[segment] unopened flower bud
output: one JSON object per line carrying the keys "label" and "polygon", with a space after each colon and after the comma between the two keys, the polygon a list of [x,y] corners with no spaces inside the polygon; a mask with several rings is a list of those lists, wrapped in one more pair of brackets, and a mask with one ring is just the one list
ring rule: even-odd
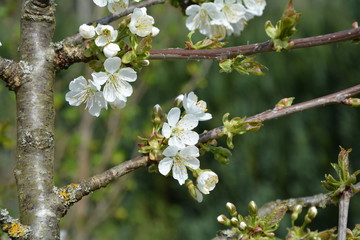
{"label": "unopened flower bud", "polygon": [[292,211],[291,217],[292,223],[294,223],[298,217],[302,210],[302,205],[299,204],[297,205],[293,208],[293,213]]}
{"label": "unopened flower bud", "polygon": [[240,222],[239,226],[240,230],[245,230],[247,226],[247,224],[246,223],[242,221],[243,222]]}
{"label": "unopened flower bud", "polygon": [[251,216],[257,216],[258,210],[258,208],[255,202],[253,201],[252,200],[249,204],[248,209],[249,207],[249,212]]}
{"label": "unopened flower bud", "polygon": [[237,227],[239,227],[239,222],[238,218],[234,217],[233,216],[230,220],[232,226]]}
{"label": "unopened flower bud", "polygon": [[311,206],[313,207],[310,207],[307,214],[312,221],[315,217],[316,217],[317,213],[318,212],[316,207],[315,206]]}
{"label": "unopened flower bud", "polygon": [[238,213],[237,214],[237,210],[234,204],[229,202],[227,202],[226,205],[226,207],[232,217],[236,217]]}
{"label": "unopened flower bud", "polygon": [[192,180],[187,179],[185,184],[186,184],[187,187],[190,195],[197,201],[200,203],[201,201],[202,203],[203,197],[203,196],[201,192],[197,189],[195,185],[194,185]]}
{"label": "unopened flower bud", "polygon": [[110,43],[106,45],[103,50],[104,54],[107,58],[113,57],[120,51],[120,47],[116,44],[114,43]]}
{"label": "unopened flower bud", "polygon": [[165,117],[164,118],[164,114],[160,105],[158,104],[156,104],[153,108],[153,112],[152,121],[155,128],[156,128],[160,127],[163,122]]}
{"label": "unopened flower bud", "polygon": [[91,25],[83,24],[79,27],[79,34],[85,39],[89,39],[95,36],[95,27]]}
{"label": "unopened flower bud", "polygon": [[230,224],[231,224],[229,219],[224,215],[222,215],[224,214],[220,215],[217,217],[217,221],[221,224],[225,225],[226,226],[230,226]]}
{"label": "unopened flower bud", "polygon": [[150,62],[149,60],[143,60],[140,62],[141,66],[149,66]]}
{"label": "unopened flower bud", "polygon": [[183,103],[184,96],[185,95],[181,94],[175,98],[174,103],[174,107],[176,107],[181,108]]}

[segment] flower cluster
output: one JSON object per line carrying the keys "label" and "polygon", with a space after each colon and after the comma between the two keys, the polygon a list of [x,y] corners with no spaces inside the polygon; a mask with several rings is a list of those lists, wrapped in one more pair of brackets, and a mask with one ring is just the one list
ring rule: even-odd
{"label": "flower cluster", "polygon": [[186,95],[181,95],[176,100],[180,100],[185,111],[182,114],[179,107],[175,107],[170,110],[167,115],[167,121],[162,124],[162,135],[167,141],[168,146],[166,148],[162,153],[164,157],[159,163],[158,167],[160,174],[167,175],[171,172],[174,179],[178,180],[179,184],[182,185],[188,180],[188,176],[187,169],[189,169],[197,179],[197,185],[195,189],[193,197],[197,199],[200,203],[202,201],[202,197],[201,193],[206,194],[213,190],[218,180],[217,175],[212,171],[200,169],[200,163],[198,159],[199,155],[199,149],[195,146],[199,140],[199,134],[192,130],[198,125],[199,121],[205,121],[211,119],[212,115],[206,112],[207,110],[207,103],[201,100],[199,102],[197,96],[192,92]]}
{"label": "flower cluster", "polygon": [[186,21],[186,27],[191,31],[198,29],[200,33],[210,38],[220,40],[232,34],[236,35],[240,35],[240,33],[244,28],[248,20],[252,19],[255,16],[261,16],[266,5],[265,0],[216,0],[213,2],[205,2],[200,5],[194,4],[187,7],[185,12],[188,17]]}
{"label": "flower cluster", "polygon": [[[102,108],[107,109],[109,103],[113,108],[120,109],[124,107],[127,101],[127,97],[131,95],[133,90],[129,82],[133,82],[136,81],[137,75],[134,69],[128,67],[120,68],[121,64],[121,59],[117,57],[112,57],[105,60],[104,64],[105,72],[95,72],[92,74],[93,80],[87,80],[81,76],[70,82],[70,87],[69,85],[70,92],[67,93],[65,99],[73,106],[78,106],[82,103],[86,103],[86,107],[91,115],[98,117]],[[100,90],[103,85],[103,91]]]}
{"label": "flower cluster", "polygon": [[[82,76],[71,81],[69,86],[70,92],[67,93],[65,99],[73,106],[78,106],[82,103],[86,103],[86,109],[88,109],[90,114],[94,116],[99,116],[102,109],[108,109],[108,104],[117,109],[121,109],[126,105],[127,97],[131,96],[133,90],[129,82],[134,82],[137,78],[137,72],[132,68],[123,66],[122,61],[120,57],[124,55],[126,51],[121,52],[119,34],[118,30],[114,29],[111,25],[105,25],[99,24],[96,26],[84,24],[79,27],[79,33],[83,38],[88,40],[90,48],[95,49],[90,55],[99,53],[99,49],[101,50],[99,59],[106,58],[101,69],[105,71],[99,71],[92,73],[92,80],[87,80]],[[147,10],[144,8],[135,8],[130,20],[127,25],[128,36],[132,34],[140,37],[155,36],[159,33],[159,28],[153,27],[154,21],[153,17],[147,15]],[[128,5],[128,0],[94,0],[95,4],[101,7],[108,6],[109,10],[114,13],[119,13],[126,9]],[[148,65],[148,61],[144,59],[143,66]],[[128,59],[122,60],[125,64],[129,63]],[[130,48],[134,48],[132,45]]]}

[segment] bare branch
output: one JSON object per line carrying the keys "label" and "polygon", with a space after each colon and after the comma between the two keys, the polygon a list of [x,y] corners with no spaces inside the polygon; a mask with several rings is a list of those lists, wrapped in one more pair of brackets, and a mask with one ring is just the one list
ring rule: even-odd
{"label": "bare branch", "polygon": [[[71,184],[55,191],[64,201],[65,207],[70,207],[73,203],[77,202],[90,193],[94,191],[107,186],[111,182],[126,174],[135,170],[139,168],[146,167],[149,163],[149,159],[145,156],[140,156],[133,159],[124,162],[104,172],[89,178],[82,181],[78,184]],[[62,213],[65,215],[66,212]]]}
{"label": "bare branch", "polygon": [[0,225],[2,230],[8,234],[11,239],[24,240],[32,239],[31,238],[31,229],[29,226],[23,225],[18,220],[11,217],[6,209],[0,209]]}
{"label": "bare branch", "polygon": [[88,23],[89,25],[94,23],[106,25],[122,17],[126,16],[134,11],[135,8],[139,8],[153,6],[151,5],[162,4],[166,2],[163,0],[148,0],[130,6],[124,11],[118,14],[111,14],[105,17],[98,20],[93,21]]}
{"label": "bare branch", "polygon": [[[223,48],[219,49],[201,50],[192,50],[175,48],[175,49],[154,50],[150,50],[150,59],[158,59],[165,60],[163,59],[182,60],[200,60],[207,59],[222,60],[235,57],[240,54],[245,56],[250,55],[258,54],[259,53],[274,52],[273,45],[269,40],[265,42],[252,44],[242,46]],[[360,27],[324,35],[311,37],[292,40],[294,45],[290,50],[313,47],[332,44],[356,39],[360,38]]]}
{"label": "bare branch", "polygon": [[352,189],[350,188],[346,189],[345,190],[342,194],[339,201],[339,213],[338,232],[338,240],[346,240],[346,231],[347,227],[348,215],[350,199],[352,195]]}
{"label": "bare branch", "polygon": [[[267,215],[277,206],[284,203],[290,208],[294,207],[295,205],[300,204],[304,207],[309,207],[314,206],[323,208],[327,206],[332,204],[336,204],[337,203],[332,200],[333,196],[332,195],[324,194],[319,194],[311,196],[296,198],[292,198],[284,200],[278,200],[267,203],[262,206],[259,210],[259,216],[265,216]],[[360,191],[360,183],[358,183],[353,186],[354,192],[346,191],[343,193],[347,192],[347,198],[351,199],[350,198]],[[347,218],[347,213],[346,215],[346,220]]]}
{"label": "bare branch", "polygon": [[[266,121],[274,119],[295,113],[311,109],[322,106],[333,104],[347,104],[345,99],[349,97],[360,93],[360,84],[355,86],[332,94],[300,103],[287,107],[271,109],[250,117],[246,119],[247,122],[258,121]],[[200,139],[199,141],[203,143],[213,139],[216,139],[222,136],[222,131],[223,127],[219,127],[211,130],[207,132],[200,135]]]}
{"label": "bare branch", "polygon": [[11,60],[0,57],[0,78],[1,78],[6,82],[6,86],[11,90],[15,90],[17,88],[21,86],[21,80],[25,72],[24,70],[26,65],[22,62],[18,63]]}

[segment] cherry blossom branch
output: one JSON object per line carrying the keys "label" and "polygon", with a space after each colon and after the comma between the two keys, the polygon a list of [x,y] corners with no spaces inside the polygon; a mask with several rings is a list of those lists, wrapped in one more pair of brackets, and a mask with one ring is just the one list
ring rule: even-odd
{"label": "cherry blossom branch", "polygon": [[[333,200],[334,196],[332,195],[326,194],[320,193],[322,194],[318,194],[311,196],[296,198],[292,198],[285,200],[276,200],[265,204],[260,208],[259,209],[259,216],[265,216],[272,212],[273,209],[277,206],[285,203],[287,207],[291,208],[298,204],[300,204],[304,207],[312,207],[310,206],[323,207],[337,203]],[[344,193],[346,193],[348,199],[349,199],[357,193],[360,192],[360,183],[354,184],[352,189],[355,191],[344,191]],[[347,213],[346,215],[346,221],[347,219]],[[340,226],[339,228],[339,234],[340,232]],[[346,223],[345,225],[345,230],[346,228]]]}
{"label": "cherry blossom branch", "polygon": [[0,78],[1,78],[6,82],[6,86],[11,90],[13,90],[21,86],[21,80],[23,76],[26,71],[26,66],[23,61],[19,63],[11,60],[0,57]]}
{"label": "cherry blossom branch", "polygon": [[[192,50],[176,48],[159,50],[150,50],[150,59],[157,60],[201,60],[205,59],[222,60],[234,57],[240,54],[245,55],[251,55],[269,52],[274,52],[273,45],[270,41],[240,46],[217,49],[201,50]],[[69,37],[61,42],[54,44],[57,55],[56,56],[57,71],[67,68],[73,64],[79,62],[87,62],[95,58],[93,57],[88,58],[84,56],[85,47],[82,45],[83,40],[79,34]],[[360,38],[360,27],[319,36],[297,39],[293,40],[294,46],[290,50],[302,48],[306,48],[332,44],[342,42],[354,40]]]}
{"label": "cherry blossom branch", "polygon": [[[124,162],[104,172],[82,181],[78,184],[71,184],[57,190],[58,194],[64,201],[65,210],[63,214],[65,214],[67,209],[74,203],[80,201],[85,196],[94,191],[106,186],[113,181],[139,168],[147,167],[151,161],[145,156],[139,156],[135,158]],[[248,118],[247,119],[248,122],[255,121],[267,121],[302,111],[331,104],[344,104],[348,105],[346,98],[356,94],[360,93],[360,84],[355,86],[329,95],[291,106],[290,107],[276,108],[261,113]],[[223,127],[218,127],[200,135],[199,142],[204,143],[210,140],[218,138],[222,136],[222,131]]]}
{"label": "cherry blossom branch", "polygon": [[[222,60],[235,57],[238,55],[252,55],[260,53],[274,52],[273,44],[269,41],[264,42],[234,47],[223,48],[219,49],[201,50],[192,50],[176,48],[172,49],[154,50],[150,50],[150,59],[173,60],[200,60],[207,59]],[[340,42],[348,41],[360,38],[360,27],[351,29],[319,36],[297,39],[291,41],[294,45],[289,50],[304,48],[314,47],[324,45],[332,44]]]}
{"label": "cherry blossom branch", "polygon": [[[245,122],[261,121],[261,122],[270,120],[274,119],[295,113],[311,109],[322,106],[333,104],[341,104],[350,105],[346,99],[346,98],[360,93],[360,84],[350,88],[325,96],[300,103],[287,107],[271,109],[258,114],[247,118]],[[222,131],[223,127],[218,127],[200,135],[199,142],[203,143],[213,139],[216,139],[222,136]]]}
{"label": "cherry blossom branch", "polygon": [[92,21],[87,24],[93,24],[93,23],[106,25],[122,17],[126,16],[134,11],[135,8],[139,8],[153,6],[151,5],[162,4],[166,2],[163,0],[148,0],[130,6],[124,11],[118,14],[111,14],[103,18],[93,21]]}

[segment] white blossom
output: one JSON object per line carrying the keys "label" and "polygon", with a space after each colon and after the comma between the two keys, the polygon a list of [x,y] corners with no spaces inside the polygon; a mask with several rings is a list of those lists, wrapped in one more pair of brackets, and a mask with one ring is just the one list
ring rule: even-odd
{"label": "white blossom", "polygon": [[249,20],[253,18],[255,16],[261,16],[266,5],[266,1],[264,0],[243,0],[244,4],[246,8],[246,19]]}
{"label": "white blossom", "polygon": [[218,182],[218,178],[217,174],[211,171],[202,171],[202,173],[198,176],[197,181],[197,186],[200,191],[204,194],[209,194],[215,187]]}
{"label": "white blossom", "polygon": [[141,37],[145,37],[151,34],[153,35],[151,36],[156,36],[159,32],[161,30],[157,29],[159,28],[153,27],[154,22],[154,18],[152,16],[148,15],[147,14],[147,10],[144,6],[143,8],[135,8],[133,13],[131,16],[131,20],[129,24],[129,28],[132,33],[137,35]]}
{"label": "white blossom", "polygon": [[83,24],[79,27],[79,34],[85,39],[89,39],[95,36],[96,32],[95,34],[95,27],[91,25]]}
{"label": "white blossom", "polygon": [[169,174],[170,170],[172,170],[172,175],[174,179],[178,180],[180,185],[184,184],[186,179],[188,179],[188,175],[186,167],[188,167],[195,170],[199,168],[200,163],[197,158],[199,155],[199,151],[197,147],[193,146],[188,146],[182,149],[175,146],[169,146],[162,152],[165,158],[160,161],[158,167],[161,174],[165,175]]}
{"label": "white blossom", "polygon": [[65,98],[68,103],[73,106],[78,106],[82,103],[86,103],[86,107],[91,115],[98,117],[102,108],[107,108],[107,104],[104,98],[103,94],[100,90],[100,85],[95,82],[91,80],[87,80],[82,76],[81,76],[71,81],[69,87],[70,91],[66,94]]}
{"label": "white blossom", "polygon": [[207,109],[207,105],[205,101],[202,100],[198,101],[198,97],[193,93],[195,92],[190,92],[190,93],[184,96],[183,102],[183,106],[186,112],[186,114],[190,114],[195,116],[199,121],[204,121],[208,120],[212,118],[212,116],[210,113],[206,113]]}
{"label": "white blossom", "polygon": [[0,41],[0,46],[1,48],[2,44]]}
{"label": "white blossom", "polygon": [[118,14],[126,10],[129,5],[129,0],[112,0],[112,2],[109,1],[108,5],[108,9],[111,13],[116,14]]}
{"label": "white blossom", "polygon": [[211,25],[223,25],[225,22],[224,15],[220,11],[219,7],[215,4],[211,2],[206,2],[200,6],[196,4],[191,5],[187,7],[185,12],[188,17],[186,21],[186,27],[191,31],[198,29],[200,33],[207,36],[211,36]]}
{"label": "white blossom", "polygon": [[215,0],[214,3],[219,7],[221,12],[224,14],[226,18],[229,23],[237,23],[240,19],[245,18],[246,9],[245,8],[241,3],[236,2],[236,0]]}
{"label": "white blossom", "polygon": [[107,58],[115,56],[120,50],[120,48],[117,44],[113,43],[110,43],[106,45],[103,50],[104,54]]}
{"label": "white blossom", "polygon": [[187,145],[196,145],[199,139],[199,135],[195,132],[191,130],[197,126],[198,122],[197,118],[193,115],[189,114],[180,119],[181,112],[179,108],[175,107],[170,110],[167,116],[167,122],[164,123],[162,129],[162,134],[165,138],[169,138],[168,144],[176,146],[179,148],[183,148]]}
{"label": "white blossom", "polygon": [[102,47],[110,43],[115,41],[117,37],[118,33],[119,32],[112,27],[113,26],[107,25],[98,24],[95,30],[98,35],[98,36],[95,40],[95,44],[100,47]]}
{"label": "white blossom", "polygon": [[[123,68],[120,68],[121,64],[121,59],[118,57],[113,57],[106,59],[104,63],[104,67],[106,72],[96,72],[92,74],[94,80],[97,84],[101,85],[105,84],[103,91],[104,97],[106,101],[114,104],[111,104],[119,107],[124,104],[121,101],[125,103],[127,100],[125,98],[131,95],[133,91],[132,87],[128,82],[133,82],[137,80],[137,75],[135,71],[131,68],[127,67]],[[120,106],[116,103],[121,103]]]}

